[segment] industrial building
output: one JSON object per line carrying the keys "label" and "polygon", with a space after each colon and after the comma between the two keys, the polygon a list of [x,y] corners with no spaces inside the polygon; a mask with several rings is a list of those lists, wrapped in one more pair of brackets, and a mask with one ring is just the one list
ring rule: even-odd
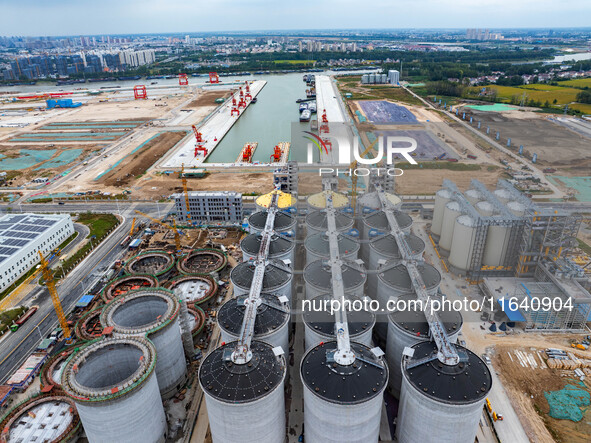
{"label": "industrial building", "polygon": [[[217,223],[240,224],[243,218],[242,194],[237,192],[225,191],[214,192],[188,191],[189,208],[191,221],[201,223]],[[178,221],[182,223],[188,222],[185,194],[179,193],[172,196],[175,201],[175,207]]]}
{"label": "industrial building", "polygon": [[394,85],[398,85],[400,80],[400,74],[398,70],[389,70],[388,73],[388,81],[389,83]]}
{"label": "industrial building", "polygon": [[0,218],[0,291],[2,291],[39,263],[39,251],[45,256],[58,247],[75,232],[71,217],[67,214],[19,214],[17,215],[5,215]]}

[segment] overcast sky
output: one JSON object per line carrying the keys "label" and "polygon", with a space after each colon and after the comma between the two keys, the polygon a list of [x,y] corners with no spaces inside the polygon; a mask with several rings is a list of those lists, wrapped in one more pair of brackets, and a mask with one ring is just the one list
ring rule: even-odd
{"label": "overcast sky", "polygon": [[209,32],[217,31],[367,28],[470,28],[476,27],[499,28],[522,27],[579,27],[591,25],[591,0],[328,0],[97,0],[0,0],[0,35],[79,35],[133,33]]}

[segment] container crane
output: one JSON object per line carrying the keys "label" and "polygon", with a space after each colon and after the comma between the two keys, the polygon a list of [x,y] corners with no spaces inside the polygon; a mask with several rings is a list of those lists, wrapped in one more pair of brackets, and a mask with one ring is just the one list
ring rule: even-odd
{"label": "container crane", "polygon": [[183,235],[177,228],[175,220],[172,227],[170,225],[152,217],[138,210],[135,211],[135,212],[147,218],[153,222],[163,227],[173,231],[174,235],[176,250],[176,257],[180,256],[182,247],[180,240],[180,236]]}
{"label": "container crane", "polygon": [[41,270],[43,275],[44,280],[50,294],[54,308],[58,318],[62,331],[67,343],[72,342],[71,333],[57,292],[54,279],[48,263],[41,251],[38,251],[40,259]]}
{"label": "container crane", "polygon": [[184,162],[182,165],[181,173],[181,177],[184,195],[185,201],[185,207],[187,223],[190,225],[192,224],[191,218],[188,192],[187,181],[184,170]]}

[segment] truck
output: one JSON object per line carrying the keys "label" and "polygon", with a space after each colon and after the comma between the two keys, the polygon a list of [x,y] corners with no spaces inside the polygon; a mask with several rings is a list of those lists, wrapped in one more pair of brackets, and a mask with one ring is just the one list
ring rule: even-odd
{"label": "truck", "polygon": [[14,323],[10,328],[11,332],[16,332],[20,326],[21,326],[28,320],[29,320],[38,309],[38,306],[35,305],[28,309],[26,313],[17,320]]}
{"label": "truck", "polygon": [[458,162],[458,159],[454,158],[448,158],[447,161],[452,162]]}
{"label": "truck", "polygon": [[544,168],[543,171],[545,173],[552,173],[556,172],[556,169],[554,168]]}
{"label": "truck", "polygon": [[477,156],[476,156],[472,154],[468,154],[467,157],[469,159],[477,159]]}

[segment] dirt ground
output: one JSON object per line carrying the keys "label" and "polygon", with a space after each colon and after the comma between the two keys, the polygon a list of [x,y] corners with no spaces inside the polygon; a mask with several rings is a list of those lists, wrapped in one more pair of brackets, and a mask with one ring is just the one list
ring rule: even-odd
{"label": "dirt ground", "polygon": [[196,108],[204,106],[215,106],[219,105],[214,101],[219,98],[227,99],[230,95],[230,91],[202,91],[197,98],[190,103],[185,107],[190,108]]}
{"label": "dirt ground", "polygon": [[119,166],[115,168],[101,178],[98,182],[109,186],[126,186],[135,181],[136,177],[144,173],[148,169],[170,149],[184,137],[186,136],[186,132],[167,132],[158,136],[154,139],[144,145],[132,158],[125,161]]}
{"label": "dirt ground", "polygon": [[489,188],[495,188],[497,181],[501,176],[503,172],[502,170],[488,171],[484,170],[478,171],[455,171],[443,169],[427,169],[423,170],[406,170],[403,176],[396,178],[396,192],[400,194],[432,194],[440,190],[444,177],[456,183],[461,190],[465,190],[469,189],[471,180],[476,178]]}

